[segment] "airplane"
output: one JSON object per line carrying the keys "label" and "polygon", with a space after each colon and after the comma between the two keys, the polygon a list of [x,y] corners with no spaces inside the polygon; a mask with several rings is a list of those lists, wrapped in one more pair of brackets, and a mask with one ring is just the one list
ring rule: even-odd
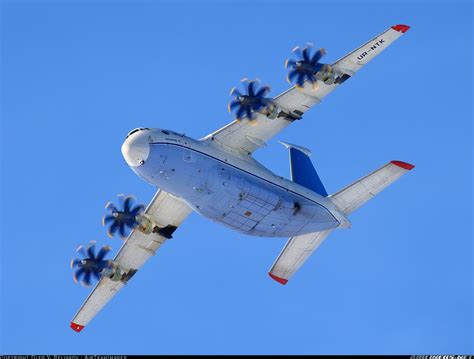
{"label": "airplane", "polygon": [[318,62],[325,53],[323,48],[314,52],[311,44],[293,50],[294,58],[286,61],[285,65],[289,71],[287,80],[295,85],[274,98],[268,98],[269,87],[247,79],[243,81],[245,93],[235,88],[230,93],[234,98],[229,105],[229,110],[235,113],[235,120],[201,139],[195,139],[170,130],[154,128],[136,128],[128,134],[121,148],[126,163],[140,178],[158,189],[148,206],[133,205],[133,197],[121,196],[122,208],[110,203],[106,206],[108,212],[102,223],[108,226],[108,236],[119,234],[125,241],[113,260],[104,259],[111,248],[104,246],[96,255],[94,242],[77,250],[82,257],[71,261],[71,267],[76,268],[74,279],[88,286],[94,277],[99,281],[70,323],[72,329],[79,333],[105,305],[110,301],[173,234],[190,213],[194,212],[246,235],[265,237],[289,237],[288,241],[269,270],[269,276],[284,286],[333,230],[352,226],[348,216],[389,185],[414,167],[408,163],[394,160],[333,194],[328,194],[310,159],[311,152],[305,147],[281,141],[289,152],[291,180],[274,174],[251,155],[293,122],[302,120],[303,114],[343,83],[408,30],[409,26],[400,24],[391,27],[332,64],[323,64]]}

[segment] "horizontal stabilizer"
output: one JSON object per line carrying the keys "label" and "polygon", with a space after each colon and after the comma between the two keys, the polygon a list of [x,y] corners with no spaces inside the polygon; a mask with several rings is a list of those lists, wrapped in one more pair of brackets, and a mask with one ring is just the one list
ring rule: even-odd
{"label": "horizontal stabilizer", "polygon": [[355,182],[329,197],[332,201],[344,214],[348,215],[361,206],[396,180],[413,168],[413,165],[399,161],[392,161],[384,166]]}
{"label": "horizontal stabilizer", "polygon": [[287,283],[289,278],[297,271],[310,256],[321,244],[324,240],[333,230],[327,230],[325,231],[311,233],[293,237],[290,238],[274,263],[269,273],[270,277],[283,285]]}
{"label": "horizontal stabilizer", "polygon": [[290,168],[291,178],[292,181],[301,185],[325,197],[328,195],[328,194],[313,165],[309,157],[312,154],[309,150],[303,147],[280,141],[279,142],[289,149]]}
{"label": "horizontal stabilizer", "polygon": [[[350,214],[393,182],[414,167],[413,165],[399,161],[391,161],[391,162],[359,180],[333,195],[328,196],[338,208],[342,212],[346,215]],[[325,230],[327,231],[316,232],[293,237],[290,238],[274,263],[269,273],[270,277],[281,284],[286,284],[288,280],[303,264],[333,230]]]}

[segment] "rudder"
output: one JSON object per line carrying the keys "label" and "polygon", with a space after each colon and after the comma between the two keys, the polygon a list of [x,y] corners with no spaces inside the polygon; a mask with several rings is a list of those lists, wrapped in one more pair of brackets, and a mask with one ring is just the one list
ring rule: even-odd
{"label": "rudder", "polygon": [[280,141],[278,141],[289,150],[290,168],[291,180],[327,198],[328,194],[309,157],[312,154],[309,150],[303,147]]}

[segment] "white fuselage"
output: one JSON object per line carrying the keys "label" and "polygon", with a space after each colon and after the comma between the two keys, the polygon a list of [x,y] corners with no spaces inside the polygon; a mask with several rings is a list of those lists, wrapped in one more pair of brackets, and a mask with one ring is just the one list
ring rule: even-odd
{"label": "white fuselage", "polygon": [[204,216],[245,234],[269,237],[286,237],[348,226],[348,220],[336,208],[331,200],[293,182],[276,175],[256,161],[252,156],[233,152],[220,146],[211,140],[206,141],[193,139],[170,131],[158,129],[139,129],[130,133],[122,147],[124,158],[137,175],[149,183],[183,200],[195,211]]}

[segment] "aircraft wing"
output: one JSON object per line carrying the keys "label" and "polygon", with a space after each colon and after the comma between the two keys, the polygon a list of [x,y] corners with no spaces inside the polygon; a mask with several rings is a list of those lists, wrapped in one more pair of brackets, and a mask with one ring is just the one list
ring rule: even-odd
{"label": "aircraft wing", "polygon": [[71,321],[71,328],[79,333],[92,319],[132,277],[145,263],[167,239],[171,234],[184,220],[189,215],[192,210],[188,205],[164,191],[158,190],[151,202],[148,206],[144,213],[156,224],[161,228],[166,228],[166,230],[160,234],[156,233],[145,234],[137,228],[133,230],[114,259],[114,261],[121,269],[123,273],[119,281],[114,281],[107,277],[102,278],[84,302],[77,313]]}
{"label": "aircraft wing", "polygon": [[321,102],[324,97],[351,77],[361,68],[407,31],[409,27],[405,25],[394,25],[337,61],[332,66],[339,75],[337,83],[328,85],[318,80],[316,89],[308,82],[302,89],[298,89],[294,86],[273,99],[278,108],[272,119],[260,113],[256,113],[256,119],[250,122],[245,119],[241,121],[234,121],[220,129],[208,135],[204,139],[220,145],[225,149],[238,152],[247,155],[259,148],[265,146],[268,141],[294,121],[301,118],[303,114],[313,106]]}

